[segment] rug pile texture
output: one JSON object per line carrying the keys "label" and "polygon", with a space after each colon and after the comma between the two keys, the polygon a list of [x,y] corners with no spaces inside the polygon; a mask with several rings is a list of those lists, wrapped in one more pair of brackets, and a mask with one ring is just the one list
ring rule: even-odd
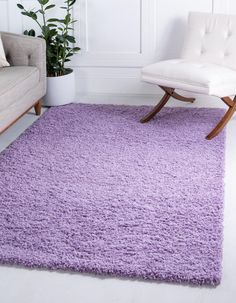
{"label": "rug pile texture", "polygon": [[107,105],[71,105],[50,109],[5,150],[0,155],[0,263],[37,268],[63,270],[174,282],[217,285],[221,278],[222,245],[223,233],[224,168],[225,136],[224,132],[212,141],[208,141],[203,138],[222,117],[222,109],[165,108],[157,117],[147,124],[140,124],[139,119],[151,108]]}

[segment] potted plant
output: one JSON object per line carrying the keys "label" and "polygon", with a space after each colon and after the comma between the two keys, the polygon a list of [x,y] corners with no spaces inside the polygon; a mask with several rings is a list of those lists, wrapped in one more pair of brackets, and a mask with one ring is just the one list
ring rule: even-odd
{"label": "potted plant", "polygon": [[[64,19],[54,18],[47,18],[48,12],[54,9],[57,5],[50,3],[50,0],[37,0],[38,4],[38,9],[26,10],[22,4],[16,4],[21,11],[21,14],[30,18],[37,23],[41,33],[39,37],[44,38],[46,42],[47,73],[47,95],[46,93],[44,104],[48,106],[53,106],[66,104],[74,101],[75,93],[75,78],[74,71],[71,69],[66,67],[66,63],[69,62],[74,53],[76,53],[81,49],[78,47],[74,47],[76,40],[74,36],[70,33],[73,29],[73,24],[77,21],[72,18],[72,8],[76,1],[77,0],[65,0],[64,5],[59,8],[64,10]],[[26,35],[35,36],[36,32],[32,29],[23,33]]]}

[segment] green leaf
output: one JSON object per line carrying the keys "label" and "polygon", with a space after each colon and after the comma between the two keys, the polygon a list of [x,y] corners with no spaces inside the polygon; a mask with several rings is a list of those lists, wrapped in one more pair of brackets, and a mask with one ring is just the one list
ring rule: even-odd
{"label": "green leaf", "polygon": [[73,50],[75,52],[77,52],[81,50],[81,48],[79,47],[74,47]]}
{"label": "green leaf", "polygon": [[50,22],[59,22],[59,19],[55,18],[51,18],[46,21]]}
{"label": "green leaf", "polygon": [[65,39],[71,43],[75,43],[76,41],[75,42],[75,37],[67,35],[65,38],[67,38]]}
{"label": "green leaf", "polygon": [[31,17],[30,13],[28,12],[21,12],[21,14],[26,16]]}
{"label": "green leaf", "polygon": [[72,1],[68,1],[70,2],[69,5],[70,7],[74,5],[76,1],[77,0],[70,0]]}
{"label": "green leaf", "polygon": [[64,43],[65,42],[65,38],[61,35],[57,35],[57,37],[56,38],[58,42]]}
{"label": "green leaf", "polygon": [[21,12],[21,14],[29,17],[33,19],[33,20],[37,20],[37,16],[35,12],[31,11],[27,12],[28,11],[24,12]]}
{"label": "green leaf", "polygon": [[36,36],[35,30],[34,29],[30,29],[32,30],[29,30],[28,35],[34,37]]}
{"label": "green leaf", "polygon": [[65,17],[64,23],[67,24],[69,24],[71,20],[71,15],[69,14],[68,13]]}
{"label": "green leaf", "polygon": [[58,23],[59,22],[64,24],[65,22],[65,20],[63,19],[58,19]]}
{"label": "green leaf", "polygon": [[37,14],[31,11],[30,14],[30,15],[33,20],[37,20]]}
{"label": "green leaf", "polygon": [[45,9],[45,11],[49,9],[51,9],[55,7],[57,5],[53,4],[52,5],[48,5]]}
{"label": "green leaf", "polygon": [[38,0],[38,1],[41,5],[45,5],[50,1],[48,0]]}
{"label": "green leaf", "polygon": [[17,4],[17,7],[20,9],[24,9],[24,6],[21,4]]}
{"label": "green leaf", "polygon": [[32,30],[27,31],[29,30],[26,30],[22,33],[25,35],[35,37],[36,35],[35,30],[31,29]]}
{"label": "green leaf", "polygon": [[55,29],[50,29],[49,33],[51,37],[57,35],[57,30]]}

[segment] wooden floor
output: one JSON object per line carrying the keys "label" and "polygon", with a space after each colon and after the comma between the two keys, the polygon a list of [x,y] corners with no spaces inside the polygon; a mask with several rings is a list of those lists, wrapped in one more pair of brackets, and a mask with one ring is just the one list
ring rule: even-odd
{"label": "wooden floor", "polygon": [[[235,184],[236,176],[236,116],[230,122],[227,129],[226,164],[226,170],[225,215],[224,244],[223,277],[222,284],[215,289],[200,287],[193,287],[161,283],[126,280],[111,278],[99,278],[88,275],[52,272],[39,270],[30,270],[13,267],[4,266],[0,266],[0,302],[9,303],[81,303],[172,303],[234,303],[236,299],[236,259],[235,255],[236,249],[236,188]],[[29,114],[25,116],[0,137],[0,150],[2,150],[11,142],[26,128],[38,118],[34,114]],[[186,106],[197,106],[203,104],[197,102],[193,105]],[[140,104],[144,102],[144,99],[140,99]]]}

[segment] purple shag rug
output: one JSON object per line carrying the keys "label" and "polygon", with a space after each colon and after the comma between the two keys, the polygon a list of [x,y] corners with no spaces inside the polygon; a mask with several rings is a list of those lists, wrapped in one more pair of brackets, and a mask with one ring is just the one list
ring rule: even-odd
{"label": "purple shag rug", "polygon": [[139,123],[139,119],[148,111],[149,107],[138,107],[103,105],[71,105],[55,108],[48,111],[0,155],[0,263],[19,265],[33,268],[58,269],[100,274],[198,284],[216,285],[220,282],[223,232],[224,169],[225,133],[209,142],[203,138],[219,120],[223,114],[221,109],[165,108],[154,120],[146,124]]}

